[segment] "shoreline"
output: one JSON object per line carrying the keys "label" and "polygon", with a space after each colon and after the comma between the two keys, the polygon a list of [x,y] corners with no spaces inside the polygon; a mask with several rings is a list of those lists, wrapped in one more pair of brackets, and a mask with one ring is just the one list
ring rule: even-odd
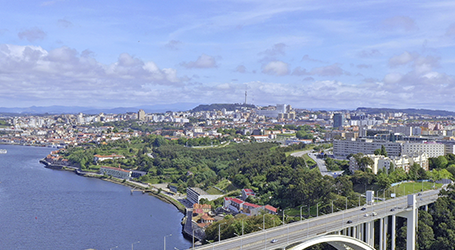
{"label": "shoreline", "polygon": [[43,158],[38,161],[43,164],[45,168],[56,170],[67,171],[73,172],[78,175],[89,178],[95,178],[113,183],[118,184],[132,188],[131,193],[133,194],[133,190],[137,188],[137,191],[142,191],[142,194],[147,194],[156,197],[162,201],[172,205],[181,213],[186,216],[186,207],[178,201],[168,196],[163,194],[158,191],[154,192],[153,188],[147,187],[149,188],[144,188],[143,186],[137,185],[130,181],[113,178],[107,178],[103,176],[100,176],[94,172],[92,176],[90,172],[79,172],[78,168],[69,166],[54,164],[48,162]]}

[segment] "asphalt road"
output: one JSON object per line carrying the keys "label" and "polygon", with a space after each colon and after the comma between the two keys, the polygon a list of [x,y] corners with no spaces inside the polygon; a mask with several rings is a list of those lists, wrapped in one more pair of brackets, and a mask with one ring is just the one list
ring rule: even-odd
{"label": "asphalt road", "polygon": [[[306,239],[331,232],[339,231],[350,226],[354,226],[363,223],[406,211],[407,207],[407,197],[405,196],[375,203],[374,205],[367,205],[363,211],[358,207],[330,214],[304,220],[245,235],[213,243],[197,247],[198,250],[207,249],[227,250],[234,249],[256,250],[259,249],[273,249],[282,248],[292,243],[304,241]],[[427,205],[434,202],[438,198],[439,189],[422,192],[420,196],[416,195],[417,206]],[[274,239],[278,240],[274,243],[270,242]],[[373,211],[376,215],[373,216]],[[346,222],[353,221],[350,223]]]}

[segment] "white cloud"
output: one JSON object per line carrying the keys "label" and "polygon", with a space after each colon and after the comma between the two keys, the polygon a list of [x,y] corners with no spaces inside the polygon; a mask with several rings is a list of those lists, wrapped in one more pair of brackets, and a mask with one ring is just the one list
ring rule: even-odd
{"label": "white cloud", "polygon": [[242,73],[246,73],[246,67],[243,65],[239,65],[239,67],[238,65],[234,71],[237,72]]}
{"label": "white cloud", "polygon": [[439,59],[441,58],[429,55],[427,56],[423,56],[415,52],[410,53],[406,51],[400,55],[394,56],[388,60],[391,67],[395,67],[403,65],[407,65],[412,62],[411,66],[415,72],[415,74],[420,75],[431,71],[435,68],[439,67]]}
{"label": "white cloud", "polygon": [[204,54],[202,54],[196,61],[184,62],[183,61],[180,65],[184,67],[189,69],[196,68],[214,68],[218,67],[216,61],[214,57]]}
{"label": "white cloud", "polygon": [[382,55],[380,51],[376,49],[365,49],[367,50],[362,50],[357,53],[358,56],[362,58],[366,58],[379,56]]}
{"label": "white cloud", "polygon": [[324,76],[339,76],[344,74],[345,73],[337,64],[333,64],[328,66],[323,67],[319,67],[312,69],[311,74],[315,75]]}
{"label": "white cloud", "polygon": [[405,52],[399,55],[393,57],[389,59],[389,65],[393,67],[407,64],[410,62],[411,62],[417,58],[419,54],[415,53],[410,53],[406,51]]}
{"label": "white cloud", "polygon": [[282,43],[276,43],[278,44],[274,44],[272,48],[259,53],[258,55],[263,56],[263,58],[259,61],[262,62],[277,61],[277,60],[279,56],[284,56],[285,54],[284,49],[286,48],[286,44]]}
{"label": "white cloud", "polygon": [[34,42],[38,40],[42,40],[46,37],[46,33],[42,30],[36,27],[34,27],[20,32],[18,33],[18,37],[21,39],[25,39],[29,41],[30,42]]}
{"label": "white cloud", "polygon": [[65,19],[60,19],[57,21],[59,26],[64,28],[68,28],[73,26],[73,24],[69,21]]}
{"label": "white cloud", "polygon": [[395,83],[399,82],[402,78],[402,75],[399,73],[389,73],[391,74],[387,74],[384,78],[384,82],[389,84],[391,83]]}
{"label": "white cloud", "polygon": [[310,58],[309,55],[308,56],[307,54],[303,56],[301,60],[302,61],[307,61],[314,62],[323,63],[323,61],[316,59]]}
{"label": "white cloud", "polygon": [[[0,90],[0,101],[14,96],[19,102],[35,100],[38,104],[43,98],[47,102],[54,100],[70,105],[71,100],[73,105],[83,101],[100,102],[105,99],[107,103],[117,99],[133,98],[137,95],[141,96],[143,91],[147,92],[152,88],[169,88],[183,85],[183,81],[188,79],[178,77],[176,69],[166,68],[161,69],[152,61],[145,62],[126,53],[121,54],[116,62],[108,65],[100,63],[90,56],[90,51],[80,55],[76,50],[66,47],[62,47],[48,51],[35,46],[0,45]],[[141,104],[146,101],[142,99]]]}
{"label": "white cloud", "polygon": [[307,71],[307,70],[303,68],[299,67],[296,67],[292,73],[292,75],[300,76],[305,75],[309,75],[312,73],[308,72]]}
{"label": "white cloud", "polygon": [[169,42],[165,44],[165,47],[171,50],[179,50],[181,45],[184,44],[180,41],[176,40],[170,40]]}
{"label": "white cloud", "polygon": [[289,74],[289,71],[288,64],[281,61],[272,61],[262,67],[262,72],[266,74],[273,75],[281,76]]}

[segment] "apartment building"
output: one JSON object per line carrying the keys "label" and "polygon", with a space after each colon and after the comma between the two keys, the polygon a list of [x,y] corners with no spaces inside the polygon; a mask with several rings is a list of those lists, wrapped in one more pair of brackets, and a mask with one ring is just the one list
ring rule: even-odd
{"label": "apartment building", "polygon": [[374,154],[374,151],[384,146],[389,156],[401,156],[401,145],[400,143],[385,141],[374,141],[370,139],[359,139],[354,141],[350,140],[335,140],[333,143],[333,154],[338,158],[343,158],[345,159],[348,155],[353,154],[359,153],[368,154]]}
{"label": "apartment building", "polygon": [[440,156],[443,156],[445,153],[445,149],[444,144],[435,142],[412,143],[410,143],[412,142],[403,142],[401,145],[401,151],[402,155],[418,155],[424,153],[426,153],[428,157],[432,158]]}

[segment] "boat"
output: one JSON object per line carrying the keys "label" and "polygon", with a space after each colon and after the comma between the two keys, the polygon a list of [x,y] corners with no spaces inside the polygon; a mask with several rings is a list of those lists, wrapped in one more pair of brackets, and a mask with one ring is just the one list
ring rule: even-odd
{"label": "boat", "polygon": [[0,154],[6,154],[7,152],[7,150],[5,149],[0,149]]}

